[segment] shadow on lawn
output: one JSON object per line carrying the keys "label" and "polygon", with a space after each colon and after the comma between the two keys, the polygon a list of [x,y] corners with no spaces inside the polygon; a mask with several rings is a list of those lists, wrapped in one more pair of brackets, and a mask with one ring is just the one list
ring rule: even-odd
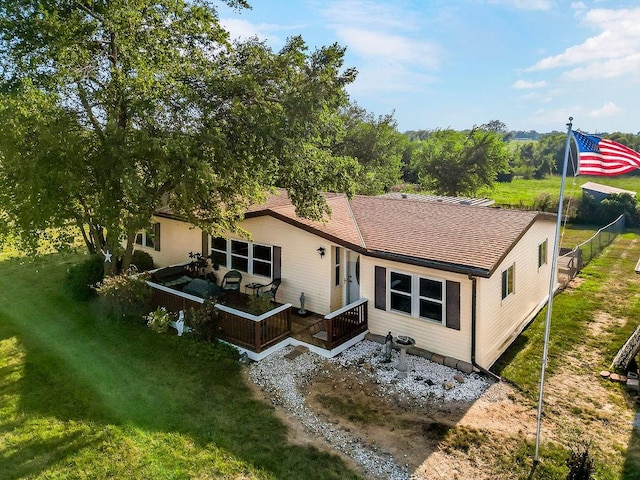
{"label": "shadow on lawn", "polygon": [[[91,467],[91,455],[99,465],[94,472],[106,472],[102,462],[123,461],[122,470],[112,466],[114,477],[146,478],[200,474],[219,476],[274,476],[278,478],[357,478],[339,458],[312,448],[287,444],[286,428],[275,416],[272,408],[254,400],[242,379],[239,362],[223,349],[168,335],[156,335],[142,326],[103,320],[94,316],[95,305],[74,303],[61,290],[65,266],[48,266],[53,270],[45,277],[18,271],[17,260],[0,263],[0,330],[0,347],[11,350],[0,372],[0,410],[13,413],[0,422],[0,471],[9,478],[33,477],[63,468],[67,475],[79,463],[85,470]],[[100,478],[100,473],[88,474]]]}

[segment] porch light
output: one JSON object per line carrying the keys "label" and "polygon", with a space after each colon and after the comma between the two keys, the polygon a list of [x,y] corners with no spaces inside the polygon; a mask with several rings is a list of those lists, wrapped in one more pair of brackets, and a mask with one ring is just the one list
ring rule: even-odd
{"label": "porch light", "polygon": [[325,248],[321,246],[321,247],[318,248],[317,251],[319,253],[321,258],[323,258],[325,254]]}

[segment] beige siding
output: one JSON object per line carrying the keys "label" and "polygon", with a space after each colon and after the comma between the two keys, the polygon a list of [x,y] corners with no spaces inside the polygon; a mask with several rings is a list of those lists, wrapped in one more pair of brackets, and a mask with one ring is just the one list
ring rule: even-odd
{"label": "beige siding", "polygon": [[[550,272],[555,234],[555,222],[538,220],[527,232],[517,245],[507,256],[490,279],[478,279],[477,303],[476,361],[480,365],[488,369],[513,341],[524,325],[537,311],[548,295]],[[502,271],[515,263],[514,292],[502,301]],[[538,247],[544,240],[548,240],[547,264],[538,269]]]}
{"label": "beige siding", "polygon": [[189,252],[201,252],[202,246],[201,235],[201,231],[195,228],[191,228],[188,224],[179,221],[154,217],[153,222],[160,222],[160,251],[154,249],[136,245],[134,249],[148,252],[153,258],[154,262],[157,267],[163,267],[175,264],[190,262]]}
{"label": "beige siding", "polygon": [[[247,219],[241,223],[240,227],[252,233],[251,241],[281,247],[281,273],[282,283],[277,294],[277,301],[290,304],[299,309],[301,292],[305,294],[305,308],[310,311],[325,315],[330,312],[332,277],[332,253],[331,243],[312,234],[270,217],[264,216]],[[243,284],[250,282],[267,283],[271,280],[264,277],[243,274]],[[325,255],[321,258],[317,250],[322,245],[325,249]],[[220,280],[226,270],[221,268],[217,276]],[[229,238],[241,238],[230,235]]]}
{"label": "beige siding", "polygon": [[[417,347],[439,354],[470,362],[471,339],[471,282],[465,275],[461,275],[362,256],[361,261],[361,295],[369,300],[369,331],[375,334],[385,335],[390,331],[394,336],[407,335],[415,339]],[[375,265],[401,272],[416,274],[445,281],[449,280],[461,283],[460,294],[460,330],[450,329],[443,325],[398,313],[376,309],[374,305],[375,294],[374,287],[375,283],[374,275]]]}

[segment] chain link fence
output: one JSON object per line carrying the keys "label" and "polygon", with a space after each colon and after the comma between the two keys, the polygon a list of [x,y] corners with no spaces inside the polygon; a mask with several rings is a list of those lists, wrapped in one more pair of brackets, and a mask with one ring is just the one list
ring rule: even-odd
{"label": "chain link fence", "polygon": [[572,249],[561,249],[558,265],[561,281],[565,283],[573,279],[582,268],[585,265],[606,247],[623,231],[625,224],[624,214],[609,224],[599,229],[592,237],[578,245]]}

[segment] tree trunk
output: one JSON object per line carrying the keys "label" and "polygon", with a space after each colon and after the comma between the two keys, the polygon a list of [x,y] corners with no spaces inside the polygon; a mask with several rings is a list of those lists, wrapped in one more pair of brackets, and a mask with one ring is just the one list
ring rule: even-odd
{"label": "tree trunk", "polygon": [[122,266],[122,271],[126,271],[131,264],[134,244],[137,231],[132,233],[128,233],[127,237],[127,241],[123,257]]}

